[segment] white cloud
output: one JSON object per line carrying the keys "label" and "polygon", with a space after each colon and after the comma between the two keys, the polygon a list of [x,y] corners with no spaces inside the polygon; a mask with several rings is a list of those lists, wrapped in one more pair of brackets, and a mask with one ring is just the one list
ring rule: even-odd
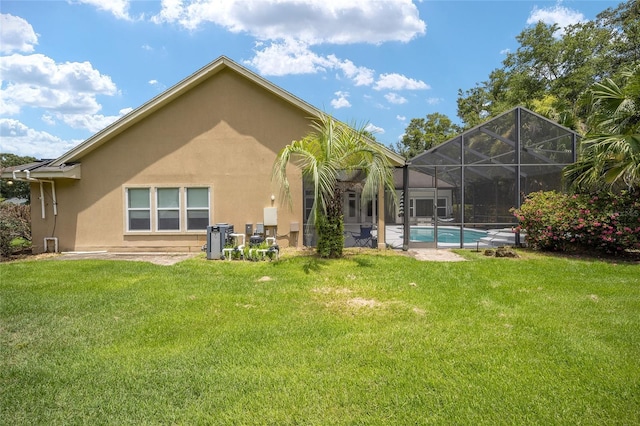
{"label": "white cloud", "polygon": [[56,122],[53,116],[49,114],[45,114],[41,117],[42,119],[42,121],[49,125],[56,125]]}
{"label": "white cloud", "polygon": [[153,47],[152,47],[148,44],[144,44],[140,47],[144,50],[148,51],[152,51],[154,50]]}
{"label": "white cloud", "polygon": [[437,105],[439,104],[444,100],[441,98],[430,97],[432,98],[427,98],[426,101],[429,105]]}
{"label": "white cloud", "polygon": [[338,91],[334,93],[337,97],[337,98],[331,100],[331,106],[335,109],[346,108],[351,107],[351,105],[347,98],[349,97],[349,93],[347,92]]}
{"label": "white cloud", "polygon": [[342,0],[186,0],[163,0],[161,12],[151,19],[157,23],[177,23],[191,31],[206,23],[210,23],[221,26],[234,33],[247,33],[261,40],[279,40],[292,38],[309,44],[330,43],[336,44],[367,43],[377,44],[389,41],[407,42],[418,36],[425,34],[427,25],[419,18],[419,11],[411,0],[352,0],[347,2]]}
{"label": "white cloud", "polygon": [[502,49],[499,53],[502,55],[506,55],[510,53],[512,51],[508,48],[504,48],[506,49]]}
{"label": "white cloud", "polygon": [[369,85],[373,84],[375,72],[371,69],[357,66],[349,60],[342,60],[333,55],[329,55],[325,57],[319,55],[310,50],[309,45],[303,42],[291,40],[287,40],[279,43],[272,43],[264,48],[259,42],[258,46],[263,50],[256,50],[254,58],[244,62],[248,65],[255,67],[262,76],[279,76],[297,74],[312,74],[334,70],[339,71],[357,86]]}
{"label": "white cloud", "polygon": [[257,68],[260,74],[268,76],[279,76],[295,74],[312,74],[323,71],[332,67],[331,61],[316,54],[311,51],[306,43],[289,40],[282,43],[274,43],[261,50],[257,51],[253,59],[244,62]]}
{"label": "white cloud", "polygon": [[37,158],[56,158],[72,148],[82,141],[76,140],[66,141],[59,138],[46,132],[35,130],[28,127],[16,119],[0,118],[0,136],[2,139],[2,148],[3,152],[8,152],[22,156],[33,156]]}
{"label": "white cloud", "polygon": [[129,0],[76,0],[80,3],[91,5],[95,7],[100,10],[113,14],[116,18],[126,20],[133,20],[129,14]]}
{"label": "white cloud", "polygon": [[103,75],[88,62],[67,62],[58,64],[52,59],[41,54],[25,55],[14,54],[2,58],[0,65],[4,88],[0,89],[0,113],[7,114],[18,114],[23,107],[37,107],[64,114],[96,114],[101,108],[96,99],[97,94],[111,96],[117,94],[117,88],[109,76]]}
{"label": "white cloud", "polygon": [[374,86],[374,90],[421,90],[430,89],[429,85],[419,80],[412,79],[400,74],[394,73],[390,73],[388,74],[381,74]]}
{"label": "white cloud", "polygon": [[[298,74],[310,74],[323,73],[334,70],[339,71],[357,86],[372,86],[375,81],[375,71],[366,67],[356,66],[351,60],[342,60],[333,55],[321,56],[311,51],[307,43],[291,40],[287,40],[280,43],[272,43],[264,48],[260,42],[256,45],[263,50],[256,50],[254,58],[245,62],[245,64],[255,67],[262,76],[280,76]],[[419,90],[430,89],[429,85],[419,80],[415,80],[399,74],[382,74],[373,87],[377,90]],[[404,103],[406,99],[398,97],[394,100]]]}
{"label": "white cloud", "polygon": [[533,25],[541,21],[542,22],[549,25],[556,24],[560,27],[560,33],[562,33],[565,27],[582,22],[587,20],[583,14],[577,11],[564,7],[557,3],[555,6],[547,8],[542,8],[534,7],[527,20],[527,24]]}
{"label": "white cloud", "polygon": [[35,46],[38,42],[38,37],[30,24],[22,18],[8,14],[0,14],[0,40],[3,40],[0,44],[0,52],[5,53],[9,53],[19,51],[29,53],[33,51]]}
{"label": "white cloud", "polygon": [[346,77],[352,80],[356,86],[367,86],[373,84],[375,71],[365,67],[358,67],[349,60],[340,60],[334,55],[329,55],[327,58],[335,69],[336,68],[342,71]]}
{"label": "white cloud", "polygon": [[[355,0],[348,2],[341,0],[216,0],[214,8],[212,0],[191,1],[184,3],[179,0],[163,0],[161,13],[153,18],[157,22],[177,22],[189,29],[193,29],[205,22],[211,22],[224,27],[231,32],[247,32],[258,39],[254,57],[244,63],[255,68],[262,76],[276,76],[323,73],[337,71],[358,86],[372,86],[375,82],[376,71],[363,66],[358,66],[348,59],[341,59],[332,54],[324,56],[313,52],[312,46],[322,43],[346,44],[351,43],[381,43],[387,41],[408,41],[419,35],[424,34],[426,26],[419,18],[417,8],[410,0]],[[396,74],[382,75],[375,89],[404,90],[429,89],[425,83]]]}
{"label": "white cloud", "polygon": [[406,120],[406,116],[397,115],[396,118],[398,121],[405,122]]}
{"label": "white cloud", "polygon": [[148,81],[148,84],[154,88],[156,90],[160,92],[160,91],[164,91],[166,88],[166,86],[155,79],[153,79]]}
{"label": "white cloud", "polygon": [[390,103],[400,105],[408,102],[407,99],[395,93],[391,92],[384,96],[386,100]]}
{"label": "white cloud", "polygon": [[151,18],[152,22],[159,24],[166,22],[180,22],[182,16],[185,12],[182,4],[182,0],[161,0],[161,12],[157,15]]}
{"label": "white cloud", "polygon": [[92,133],[96,133],[114,122],[126,114],[132,111],[132,108],[127,108],[120,110],[118,115],[110,116],[106,116],[99,114],[58,114],[57,117],[72,128],[89,130]]}
{"label": "white cloud", "polygon": [[365,126],[365,130],[369,131],[370,132],[375,135],[376,134],[384,134],[385,132],[384,128],[379,127],[370,123]]}

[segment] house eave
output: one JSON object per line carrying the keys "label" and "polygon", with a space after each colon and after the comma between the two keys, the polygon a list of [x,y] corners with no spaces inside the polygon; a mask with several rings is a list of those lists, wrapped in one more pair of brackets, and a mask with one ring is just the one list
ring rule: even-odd
{"label": "house eave", "polygon": [[64,164],[60,166],[51,166],[47,164],[33,168],[25,167],[29,165],[11,167],[3,170],[1,176],[4,179],[11,179],[21,181],[36,181],[41,180],[68,179],[77,180],[81,179],[81,164],[76,164],[68,165]]}

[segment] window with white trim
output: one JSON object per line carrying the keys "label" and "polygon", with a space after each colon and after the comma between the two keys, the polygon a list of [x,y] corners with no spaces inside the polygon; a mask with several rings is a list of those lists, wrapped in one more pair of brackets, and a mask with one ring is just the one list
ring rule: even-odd
{"label": "window with white trim", "polygon": [[[430,197],[422,198],[417,197],[409,199],[409,217],[433,217],[434,209],[434,200]],[[447,198],[437,198],[437,216],[443,218],[447,216]]]}
{"label": "window with white trim", "polygon": [[180,231],[180,194],[179,188],[157,188],[156,193],[157,231]]}
{"label": "window with white trim", "polygon": [[209,198],[209,188],[203,187],[195,187],[193,188],[186,188],[186,208],[187,230],[205,230],[209,224],[209,207],[210,203]]}
{"label": "window with white trim", "polygon": [[151,231],[151,213],[150,190],[149,188],[127,188],[127,222],[128,230],[133,231]]}
{"label": "window with white trim", "polygon": [[199,231],[205,231],[210,221],[210,187],[188,187],[164,186],[162,187],[137,187],[125,188],[126,208],[126,232],[150,232],[175,233]]}
{"label": "window with white trim", "polygon": [[437,214],[439,218],[444,218],[448,217],[447,199],[445,198],[438,198],[437,203]]}

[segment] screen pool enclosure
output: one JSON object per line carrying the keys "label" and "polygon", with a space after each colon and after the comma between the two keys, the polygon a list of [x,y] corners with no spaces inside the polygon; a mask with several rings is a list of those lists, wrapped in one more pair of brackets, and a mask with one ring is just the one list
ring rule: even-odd
{"label": "screen pool enclosure", "polygon": [[[563,190],[562,169],[576,160],[576,147],[579,136],[574,132],[522,107],[517,107],[412,158],[401,173],[396,173],[396,191],[401,200],[399,208],[384,213],[388,228],[387,243],[392,246],[415,247],[469,247],[514,244],[517,236],[510,230],[518,224],[510,209],[519,207],[525,195],[535,191]],[[390,241],[394,236],[402,241]]]}

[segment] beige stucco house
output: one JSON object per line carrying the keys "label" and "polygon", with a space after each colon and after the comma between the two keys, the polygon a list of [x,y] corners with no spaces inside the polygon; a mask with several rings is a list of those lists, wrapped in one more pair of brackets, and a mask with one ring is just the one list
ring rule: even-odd
{"label": "beige stucco house", "polygon": [[[96,134],[60,157],[3,171],[2,178],[31,181],[32,230],[35,253],[56,248],[60,251],[199,251],[206,241],[206,226],[218,223],[233,224],[236,232],[245,232],[247,224],[254,226],[272,221],[277,225],[266,229],[276,236],[280,247],[303,245],[305,198],[300,173],[293,167],[288,172],[291,181],[292,207],[279,197],[280,191],[271,180],[272,165],[278,152],[291,141],[301,138],[310,131],[310,120],[322,114],[319,110],[227,58],[222,56]],[[403,159],[389,151],[388,155],[394,165],[403,165]],[[384,231],[384,214],[373,219]],[[384,206],[379,205],[377,211],[384,211]]]}

